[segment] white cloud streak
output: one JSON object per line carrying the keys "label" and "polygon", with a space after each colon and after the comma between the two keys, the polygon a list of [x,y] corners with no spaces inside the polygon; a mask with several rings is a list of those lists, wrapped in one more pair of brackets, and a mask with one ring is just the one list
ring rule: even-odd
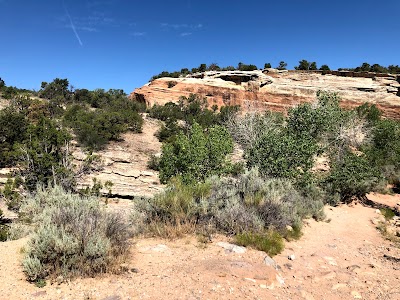
{"label": "white cloud streak", "polygon": [[83,46],[83,44],[77,31],[70,15],[65,5],[65,3],[63,0],[63,4],[64,10],[70,22],[71,29],[72,29],[80,45]]}
{"label": "white cloud streak", "polygon": [[130,35],[137,37],[141,37],[146,35],[146,32],[135,32]]}

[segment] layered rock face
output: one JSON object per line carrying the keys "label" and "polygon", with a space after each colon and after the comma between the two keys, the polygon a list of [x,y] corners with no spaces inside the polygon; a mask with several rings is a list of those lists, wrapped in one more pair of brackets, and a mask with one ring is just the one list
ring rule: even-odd
{"label": "layered rock face", "polygon": [[400,119],[400,79],[396,75],[367,73],[363,74],[351,72],[329,72],[330,74],[319,72],[289,71],[280,71],[273,69],[246,72],[236,71],[207,72],[194,74],[184,78],[163,78],[157,79],[135,90],[130,95],[131,99],[145,103],[149,106],[156,104],[162,105],[168,102],[178,102],[181,96],[188,96],[193,93],[206,98],[210,106],[215,104],[219,106],[228,105],[240,105],[243,110],[268,110],[284,112],[290,108],[301,103],[315,101],[317,90],[323,90],[336,92],[342,97],[341,105],[350,109],[366,102],[377,105],[383,112],[384,116],[392,118]]}

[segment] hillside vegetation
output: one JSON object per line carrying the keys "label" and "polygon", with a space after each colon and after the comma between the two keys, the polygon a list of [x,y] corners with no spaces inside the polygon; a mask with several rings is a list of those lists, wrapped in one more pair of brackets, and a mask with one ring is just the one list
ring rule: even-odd
{"label": "hillside vegetation", "polygon": [[[110,213],[99,200],[99,182],[85,192],[76,190],[76,180],[83,172],[89,172],[96,159],[90,151],[100,149],[112,140],[117,142],[125,131],[141,132],[145,107],[128,100],[123,90],[73,90],[66,79],[56,79],[50,83],[43,82],[41,88],[37,93],[12,88],[13,94],[6,85],[1,86],[0,94],[11,103],[0,112],[0,167],[11,167],[15,170],[2,191],[2,200],[19,215],[19,219],[11,224],[0,216],[0,236],[2,240],[18,238],[28,232],[32,232],[23,263],[27,279],[41,286],[49,278],[71,278],[82,275],[91,276],[103,272],[120,272],[119,266],[129,250],[129,238],[136,235],[155,235],[171,238],[197,233],[205,242],[215,233],[222,233],[233,238],[237,244],[253,247],[273,255],[283,251],[284,241],[299,238],[304,218],[324,219],[323,207],[357,199],[364,201],[366,193],[373,191],[393,192],[400,188],[400,122],[383,118],[376,106],[365,104],[353,110],[344,110],[339,105],[339,95],[330,92],[318,91],[314,103],[302,104],[290,110],[287,115],[269,112],[240,114],[240,107],[207,107],[207,102],[197,95],[182,97],[180,102],[147,108],[148,115],[163,122],[156,136],[163,142],[161,156],[150,159],[149,166],[158,171],[161,181],[167,185],[165,191],[149,199],[134,199],[134,209],[127,215]],[[80,168],[73,166],[69,146],[74,138],[87,152],[88,156]],[[244,151],[243,157],[234,161],[230,158],[235,145]]]}

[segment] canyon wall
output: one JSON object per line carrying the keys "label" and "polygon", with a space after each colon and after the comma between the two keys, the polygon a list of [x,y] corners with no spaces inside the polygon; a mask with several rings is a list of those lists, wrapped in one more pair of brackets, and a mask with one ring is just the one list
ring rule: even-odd
{"label": "canyon wall", "polygon": [[163,78],[157,79],[132,92],[130,98],[137,101],[144,102],[149,106],[156,104],[162,105],[168,102],[178,102],[181,96],[188,96],[192,93],[206,98],[210,106],[215,105],[240,105],[243,110],[270,110],[284,112],[290,108],[301,103],[315,101],[317,90],[323,90],[337,92],[341,97],[341,105],[350,109],[366,102],[377,105],[383,112],[384,116],[392,118],[400,119],[400,80],[397,75],[368,73],[360,73],[341,71],[317,72],[307,71],[279,71],[275,69],[266,69],[246,72],[242,71],[212,71],[193,74],[183,78]]}

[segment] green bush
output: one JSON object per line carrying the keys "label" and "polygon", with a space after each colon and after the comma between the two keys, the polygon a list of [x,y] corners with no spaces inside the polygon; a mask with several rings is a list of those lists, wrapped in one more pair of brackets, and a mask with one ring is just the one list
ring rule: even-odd
{"label": "green bush", "polygon": [[124,103],[118,103],[113,106],[93,111],[86,111],[83,106],[75,105],[70,107],[65,114],[64,119],[67,125],[73,128],[79,142],[85,147],[96,150],[103,148],[110,140],[119,140],[122,133],[123,133],[129,130],[135,132],[141,132],[143,123],[143,119],[137,112],[135,107],[124,107]]}
{"label": "green bush", "polygon": [[165,237],[173,237],[180,236],[187,233],[195,233],[199,221],[204,217],[206,208],[203,202],[210,192],[211,186],[209,182],[204,183],[184,184],[180,177],[171,179],[165,191],[157,195],[151,199],[141,199],[135,202],[135,207],[132,213],[132,218],[135,222],[136,227],[135,230],[136,233],[147,232]]}
{"label": "green bush", "polygon": [[8,239],[9,231],[9,226],[5,224],[5,221],[3,217],[3,212],[0,208],[0,242],[3,242],[7,240]]}
{"label": "green bush", "polygon": [[11,166],[15,164],[16,155],[14,145],[21,142],[26,138],[27,134],[28,121],[24,113],[23,113],[14,107],[8,107],[0,111],[0,167],[4,167]]}
{"label": "green bush", "polygon": [[159,171],[160,157],[154,156],[156,155],[151,155],[147,163],[147,167],[150,169],[157,171]]}
{"label": "green bush", "polygon": [[229,134],[225,128],[217,125],[210,128],[205,132],[200,125],[194,123],[187,136],[182,133],[178,134],[176,139],[162,146],[162,153],[159,166],[160,170],[160,179],[162,183],[166,183],[171,178],[175,176],[181,176],[183,181],[187,183],[195,182],[199,180],[204,180],[211,175],[224,173],[224,168],[226,155],[233,151],[233,143]]}
{"label": "green bush", "polygon": [[19,175],[24,178],[24,186],[30,191],[34,191],[37,184],[59,184],[68,189],[73,189],[75,185],[73,174],[73,170],[69,166],[70,159],[68,149],[69,142],[72,138],[67,131],[60,126],[57,122],[47,118],[41,118],[37,124],[32,124],[28,127],[27,134],[30,138],[25,140],[20,144],[16,145],[18,158],[21,169]]}
{"label": "green bush", "polygon": [[39,188],[35,196],[27,198],[24,205],[21,209],[27,218],[31,219],[37,227],[36,231],[29,243],[23,263],[24,270],[28,280],[36,282],[49,277],[54,278],[62,275],[65,279],[79,276],[92,276],[101,273],[118,270],[118,263],[128,253],[129,247],[128,239],[130,235],[127,224],[121,216],[104,210],[100,207],[99,200],[95,198],[86,198],[63,191],[59,186],[47,190]]}
{"label": "green bush", "polygon": [[343,160],[333,164],[331,172],[324,181],[328,191],[332,194],[336,194],[340,195],[340,198],[346,201],[354,197],[363,199],[366,193],[372,192],[379,182],[380,178],[380,174],[378,170],[371,165],[364,155],[359,156],[348,151],[343,158]]}
{"label": "green bush", "polygon": [[284,248],[284,243],[283,238],[278,232],[270,231],[263,234],[247,233],[242,233],[235,236],[235,243],[242,246],[249,246],[253,247],[258,250],[266,252],[269,256],[274,256],[282,252]]}
{"label": "green bush", "polygon": [[[184,233],[200,231],[205,228],[231,235],[237,235],[243,233],[265,234],[268,230],[273,230],[289,238],[294,238],[298,236],[301,228],[301,219],[309,217],[321,218],[323,214],[323,204],[322,199],[314,197],[306,197],[299,193],[289,180],[279,179],[263,179],[255,168],[236,178],[229,177],[225,178],[210,177],[204,183],[186,184],[179,177],[171,180],[166,191],[152,199],[136,201],[133,215],[135,219],[140,220],[141,228],[137,228],[137,232],[150,232],[154,234],[168,237],[180,235]],[[289,226],[295,228],[292,233],[288,231]]]}
{"label": "green bush", "polygon": [[386,119],[377,121],[372,129],[372,142],[361,150],[367,155],[368,159],[373,166],[379,169],[388,182],[397,185],[400,183],[400,122],[393,120]]}
{"label": "green bush", "polygon": [[258,167],[262,175],[267,176],[283,178],[295,179],[307,172],[311,169],[314,163],[313,157],[317,154],[318,148],[317,144],[313,141],[303,136],[297,136],[286,131],[278,132],[265,133],[260,139],[256,141],[253,147],[246,151],[246,156],[248,167]]}

